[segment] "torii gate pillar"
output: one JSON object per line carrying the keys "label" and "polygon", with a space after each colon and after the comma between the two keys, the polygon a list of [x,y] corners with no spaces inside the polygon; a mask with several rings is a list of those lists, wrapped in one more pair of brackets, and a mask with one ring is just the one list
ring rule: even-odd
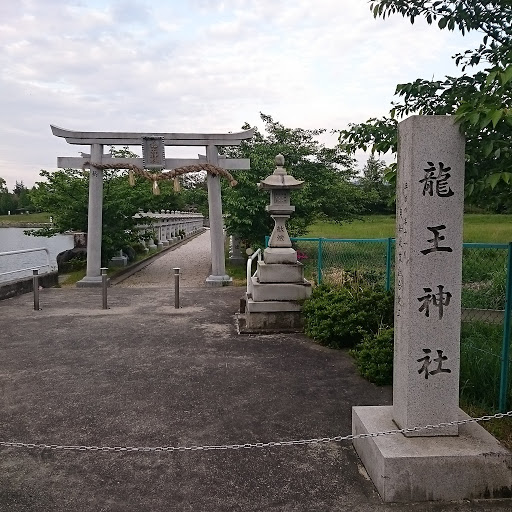
{"label": "torii gate pillar", "polygon": [[[89,188],[88,223],[87,242],[87,267],[86,276],[77,283],[77,287],[81,287],[100,286],[102,281],[101,272],[102,222],[103,188],[103,170],[95,167],[91,167],[90,171]],[[97,163],[101,163],[103,152],[103,145],[99,144],[91,144],[91,161]]]}
{"label": "torii gate pillar", "polygon": [[[207,181],[209,208],[211,247],[211,258],[212,266],[211,273],[206,280],[206,286],[220,286],[232,284],[232,278],[227,275],[225,269],[224,239],[224,235],[222,211],[221,192],[220,176],[214,176],[208,173]],[[207,163],[218,166],[218,151],[216,146],[212,145],[208,145],[206,149]]]}

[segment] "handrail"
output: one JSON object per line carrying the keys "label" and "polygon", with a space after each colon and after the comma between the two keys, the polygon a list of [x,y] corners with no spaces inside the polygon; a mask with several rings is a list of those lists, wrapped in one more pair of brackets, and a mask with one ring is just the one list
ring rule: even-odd
{"label": "handrail", "polygon": [[28,268],[19,269],[0,273],[0,276],[12,274],[20,272],[24,272],[30,270],[39,269],[44,267],[48,267],[48,271],[52,270],[51,269],[50,259],[49,252],[48,248],[43,247],[41,248],[24,249],[2,252],[0,252],[0,256],[6,256],[20,254],[28,253],[32,252],[43,251],[46,253],[46,257],[47,263],[43,265],[35,265]]}
{"label": "handrail", "polygon": [[247,263],[246,271],[247,287],[247,298],[252,297],[252,279],[251,281],[252,273],[252,263],[257,256],[259,261],[263,260],[262,259],[261,252],[261,248],[259,248],[248,258]]}

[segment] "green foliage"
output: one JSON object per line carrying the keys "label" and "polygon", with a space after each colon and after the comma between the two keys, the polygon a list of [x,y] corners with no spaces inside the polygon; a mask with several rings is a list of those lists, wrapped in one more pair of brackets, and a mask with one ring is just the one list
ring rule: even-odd
{"label": "green foliage", "polygon": [[360,344],[355,347],[351,352],[356,361],[356,365],[360,374],[369,381],[379,385],[385,385],[392,384],[393,376],[394,334],[394,329],[390,327],[379,328],[378,334],[370,334],[365,336]]}
{"label": "green foliage", "polygon": [[[477,205],[485,204],[486,195],[480,196],[487,189],[493,189],[501,183],[506,190],[512,178],[512,152],[509,141],[512,135],[512,44],[512,3],[508,0],[448,0],[431,2],[426,0],[379,0],[370,2],[374,17],[384,17],[399,13],[414,23],[417,18],[422,17],[430,24],[436,22],[440,29],[457,30],[462,32],[479,31],[484,35],[479,47],[454,56],[456,64],[461,66],[463,72],[469,67],[485,62],[488,66],[485,70],[456,77],[447,76],[442,80],[431,80],[417,79],[410,83],[398,84],[395,93],[401,101],[393,103],[389,118],[371,119],[364,123],[349,125],[349,129],[340,131],[340,143],[345,149],[370,148],[379,153],[396,152],[396,117],[402,117],[412,113],[444,115],[449,114],[455,115],[466,135],[466,195]],[[506,208],[510,207],[509,193],[502,192],[498,199],[508,200]]]}
{"label": "green foliage", "polygon": [[[131,187],[128,180],[128,172],[124,170],[104,170],[103,175],[103,205],[102,260],[104,265],[119,249],[141,242],[141,234],[136,228],[136,220],[132,218],[141,208],[145,211],[178,210],[185,208],[184,197],[174,192],[172,182],[164,181],[160,183],[161,195],[153,195],[150,182],[140,177],[135,177],[135,185]],[[39,174],[47,180],[37,183],[31,195],[35,205],[53,216],[54,221],[53,226],[31,231],[31,234],[38,236],[50,236],[70,230],[87,232],[89,173],[76,169],[66,169],[53,172],[42,170]],[[126,157],[137,156],[125,149],[111,152],[115,156]]]}
{"label": "green foliage", "polygon": [[[254,137],[237,147],[225,148],[226,154],[231,157],[251,158],[251,171],[232,171],[239,185],[231,189],[224,183],[223,202],[228,233],[237,236],[248,245],[260,245],[265,236],[270,234],[274,224],[265,209],[269,202],[269,195],[258,189],[258,183],[274,171],[276,154],[284,154],[286,170],[296,178],[305,182],[302,190],[292,192],[292,203],[296,209],[287,226],[291,236],[299,236],[305,233],[308,225],[316,218],[321,217],[340,222],[352,219],[362,213],[366,202],[364,192],[350,181],[355,175],[353,160],[342,147],[326,148],[315,139],[326,130],[290,129],[275,121],[270,116],[261,114],[261,118],[265,125],[266,136],[256,129]],[[243,129],[249,129],[250,125],[245,125]]]}
{"label": "green foliage", "polygon": [[333,348],[354,347],[368,334],[376,333],[381,325],[391,325],[393,321],[393,294],[371,288],[361,288],[357,286],[350,285],[342,287],[323,284],[313,290],[312,296],[305,303],[303,309],[306,334],[322,344]]}
{"label": "green foliage", "polygon": [[[481,406],[489,410],[496,410],[498,405],[498,399],[500,379],[500,358],[503,333],[503,326],[481,322],[463,322],[461,332],[461,356],[460,379],[460,394],[462,399],[472,404]],[[512,385],[508,393],[510,404],[512,399]]]}
{"label": "green foliage", "polygon": [[71,273],[84,270],[86,267],[87,262],[85,254],[80,254],[66,262],[62,263],[59,267],[59,272],[64,273]]}
{"label": "green foliage", "polygon": [[394,189],[385,177],[388,170],[385,162],[376,158],[374,154],[371,154],[363,168],[363,175],[359,182],[364,192],[367,193],[367,210],[374,214],[394,213],[395,208],[394,199]]}
{"label": "green foliage", "polygon": [[31,192],[25,186],[22,181],[20,182],[17,181],[12,193],[9,192],[6,185],[6,181],[0,177],[0,215],[6,215],[9,211],[11,215],[13,215],[20,211],[34,211],[34,206],[31,199]]}
{"label": "green foliage", "polygon": [[491,271],[488,279],[479,282],[467,284],[463,284],[462,295],[462,306],[465,308],[492,309],[503,310],[505,305],[506,283],[506,268]]}

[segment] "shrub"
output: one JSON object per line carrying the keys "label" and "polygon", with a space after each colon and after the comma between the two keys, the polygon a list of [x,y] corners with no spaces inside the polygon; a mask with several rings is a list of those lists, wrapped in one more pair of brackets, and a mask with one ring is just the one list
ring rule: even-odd
{"label": "shrub", "polygon": [[392,384],[393,374],[394,334],[394,329],[390,327],[380,328],[376,335],[369,335],[365,336],[362,342],[351,351],[351,355],[355,358],[357,368],[362,377],[378,385],[383,385]]}
{"label": "shrub", "polygon": [[392,293],[369,288],[362,288],[354,286],[337,287],[328,284],[324,284],[314,289],[311,297],[305,303],[303,309],[306,334],[316,340],[321,344],[334,348],[353,347],[362,340],[365,335],[376,333],[381,325],[391,325],[393,321],[393,297]]}
{"label": "shrub", "polygon": [[145,254],[146,250],[146,246],[144,244],[140,243],[136,243],[132,245],[132,247],[136,253],[137,254]]}

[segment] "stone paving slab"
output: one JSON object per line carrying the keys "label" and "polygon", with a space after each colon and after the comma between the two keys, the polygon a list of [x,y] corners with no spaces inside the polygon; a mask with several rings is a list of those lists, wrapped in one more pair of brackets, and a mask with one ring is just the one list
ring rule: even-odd
{"label": "stone paving slab", "polygon": [[[237,336],[233,320],[243,288],[183,289],[180,310],[174,310],[172,288],[113,288],[109,290],[109,310],[102,310],[100,289],[47,289],[40,292],[41,311],[33,311],[30,294],[0,302],[0,440],[53,444],[154,446],[252,443],[350,434],[352,405],[390,404],[391,388],[379,388],[358,377],[348,353],[319,347],[302,334]],[[383,504],[358,460],[352,445],[346,443],[229,451],[154,454],[78,452],[0,448],[0,511],[10,511],[249,511],[464,511],[511,510],[512,501],[407,504]]]}

